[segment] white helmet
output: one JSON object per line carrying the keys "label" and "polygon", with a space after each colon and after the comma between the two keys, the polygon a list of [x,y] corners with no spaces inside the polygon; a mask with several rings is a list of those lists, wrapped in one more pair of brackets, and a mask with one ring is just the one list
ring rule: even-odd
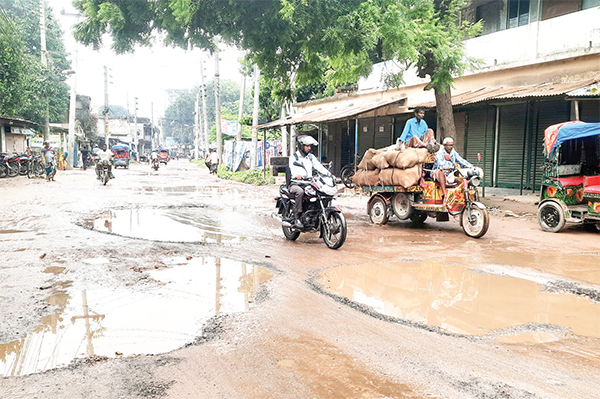
{"label": "white helmet", "polygon": [[318,146],[318,142],[312,137],[308,135],[303,135],[298,138],[298,143],[301,145],[311,145]]}

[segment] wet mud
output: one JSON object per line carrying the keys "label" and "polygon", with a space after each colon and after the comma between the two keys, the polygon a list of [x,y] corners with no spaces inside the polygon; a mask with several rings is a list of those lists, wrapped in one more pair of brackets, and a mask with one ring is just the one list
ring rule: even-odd
{"label": "wet mud", "polygon": [[569,338],[573,335],[595,338],[600,338],[598,326],[589,320],[600,320],[600,302],[594,300],[588,295],[576,295],[555,289],[549,290],[540,282],[516,277],[486,273],[440,260],[378,263],[340,266],[322,271],[315,282],[323,286],[326,291],[366,306],[383,315],[421,325],[437,328],[444,332],[461,335],[500,337],[502,341],[511,343],[528,342],[540,343]]}
{"label": "wet mud", "polygon": [[[261,286],[272,277],[272,273],[263,268],[223,258],[202,257],[190,259],[172,259],[164,262],[166,268],[146,271],[150,278],[156,282],[155,286],[141,291],[133,287],[107,288],[96,286],[87,287],[83,284],[67,280],[60,280],[53,283],[45,300],[56,312],[45,317],[34,331],[15,341],[0,345],[0,374],[4,376],[25,375],[67,365],[77,358],[96,357],[111,357],[165,353],[193,342],[207,320],[218,315],[238,312],[250,309]],[[59,275],[65,271],[64,267],[50,266],[43,272]],[[107,263],[105,258],[83,260],[89,263]]]}

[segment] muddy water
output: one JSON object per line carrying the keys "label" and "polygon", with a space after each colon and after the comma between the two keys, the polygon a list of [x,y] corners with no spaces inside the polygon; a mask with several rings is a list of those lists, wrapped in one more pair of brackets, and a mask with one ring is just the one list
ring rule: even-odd
{"label": "muddy water", "polygon": [[[149,271],[151,278],[159,282],[154,287],[141,291],[132,287],[110,288],[82,286],[72,281],[56,281],[46,301],[57,310],[55,314],[45,317],[35,331],[18,340],[0,345],[0,376],[23,375],[67,365],[74,359],[93,355],[111,357],[138,354],[155,354],[171,351],[192,341],[199,335],[206,320],[218,314],[244,311],[254,304],[254,298],[263,283],[271,278],[272,274],[264,268],[220,258],[200,258],[189,260],[176,258],[171,260],[171,268]],[[46,273],[56,273],[58,269],[46,269]]]}
{"label": "muddy water", "polygon": [[[159,241],[190,242],[239,242],[249,238],[250,229],[243,229],[244,223],[243,217],[236,213],[223,212],[217,213],[208,213],[205,209],[197,208],[185,208],[181,209],[130,209],[110,211],[92,220],[87,220],[85,223],[90,229],[123,236]],[[252,221],[247,221],[246,225],[252,225]]]}
{"label": "muddy water", "polygon": [[439,327],[447,332],[468,335],[489,335],[505,342],[548,342],[576,335],[600,339],[600,305],[586,298],[568,294],[546,292],[538,281],[487,273],[478,273],[460,265],[452,265],[438,261],[410,261],[343,266],[323,271],[317,282],[328,291],[368,306],[382,314],[425,325]]}

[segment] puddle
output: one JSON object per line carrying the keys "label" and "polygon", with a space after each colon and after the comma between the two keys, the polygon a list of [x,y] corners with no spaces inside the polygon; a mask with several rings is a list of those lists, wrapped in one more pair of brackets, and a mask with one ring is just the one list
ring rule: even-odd
{"label": "puddle", "polygon": [[177,258],[172,260],[173,268],[148,271],[150,277],[165,284],[140,291],[129,287],[111,289],[99,287],[81,287],[72,281],[56,283],[46,302],[57,307],[57,312],[44,318],[41,324],[31,333],[18,340],[0,345],[0,375],[7,376],[24,375],[67,365],[74,359],[93,355],[111,357],[139,354],[155,354],[168,352],[181,347],[199,336],[206,321],[216,315],[243,311],[250,308],[261,285],[273,276],[264,268],[221,258],[195,258],[189,261]]}
{"label": "puddle", "polygon": [[234,212],[210,212],[205,209],[197,208],[185,208],[181,209],[131,209],[110,211],[93,220],[85,221],[86,226],[94,230],[135,238],[157,241],[186,242],[240,242],[250,237],[246,234],[242,235],[236,231],[248,224],[246,231],[253,231],[251,226],[254,222],[250,220],[244,221],[244,216]]}
{"label": "puddle", "polygon": [[55,266],[48,266],[50,267],[46,267],[46,268],[43,272],[43,273],[56,274],[54,275],[62,273],[66,268],[65,267]]}
{"label": "puddle", "polygon": [[369,306],[379,313],[419,324],[438,327],[447,332],[465,335],[499,335],[501,341],[518,343],[554,341],[570,334],[596,338],[600,338],[600,305],[588,299],[570,294],[545,292],[540,283],[523,278],[473,272],[465,267],[427,260],[423,261],[397,262],[382,264],[365,264],[339,267],[323,271],[317,281],[329,292],[348,298],[355,302]]}

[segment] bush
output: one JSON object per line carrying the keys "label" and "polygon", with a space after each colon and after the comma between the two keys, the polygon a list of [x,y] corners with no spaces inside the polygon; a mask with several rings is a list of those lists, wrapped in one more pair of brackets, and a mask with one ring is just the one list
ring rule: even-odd
{"label": "bush", "polygon": [[268,173],[264,173],[262,168],[252,169],[246,171],[242,171],[232,172],[228,167],[222,167],[217,170],[217,175],[219,178],[232,180],[251,184],[256,185],[266,185],[275,183],[275,179]]}

